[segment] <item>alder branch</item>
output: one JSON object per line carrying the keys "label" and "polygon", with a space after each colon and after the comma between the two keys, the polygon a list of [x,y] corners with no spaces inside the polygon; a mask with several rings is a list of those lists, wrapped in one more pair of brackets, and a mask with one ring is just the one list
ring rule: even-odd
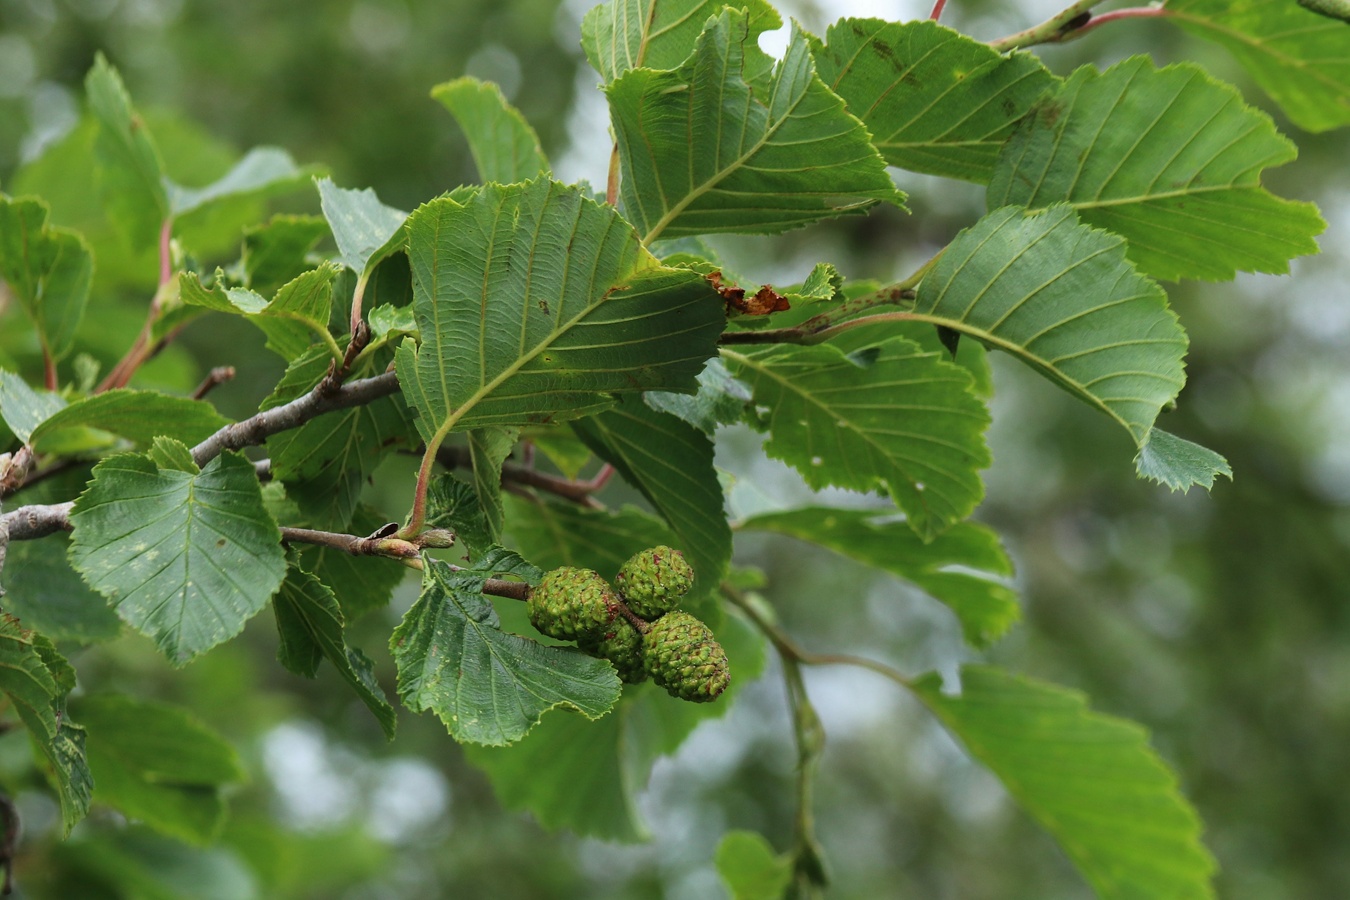
{"label": "alder branch", "polygon": [[291,402],[266,410],[242,421],[225,426],[192,449],[192,455],[200,467],[226,450],[236,450],[263,443],[271,435],[296,428],[324,413],[366,404],[397,392],[399,388],[396,373],[387,372],[380,375],[344,384],[340,383],[335,374],[326,377],[312,390]]}
{"label": "alder branch", "polygon": [[57,504],[38,504],[21,507],[0,516],[0,543],[9,540],[30,540],[42,538],[57,532],[71,530],[69,515],[73,505],[73,500]]}

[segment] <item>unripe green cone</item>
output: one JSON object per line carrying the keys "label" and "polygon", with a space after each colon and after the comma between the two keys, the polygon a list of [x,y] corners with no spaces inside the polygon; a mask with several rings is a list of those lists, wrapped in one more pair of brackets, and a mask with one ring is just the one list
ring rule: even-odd
{"label": "unripe green cone", "polygon": [[563,567],[549,571],[528,596],[528,611],[531,622],[541,633],[560,640],[593,642],[603,640],[619,612],[618,599],[604,578],[592,570],[569,567]]}
{"label": "unripe green cone", "polygon": [[641,618],[650,621],[656,620],[677,606],[680,600],[691,588],[694,578],[693,569],[678,550],[665,546],[659,546],[638,552],[624,564],[616,577],[616,586],[631,610]]}
{"label": "unripe green cone", "polygon": [[645,681],[648,676],[645,666],[642,636],[632,624],[621,616],[612,622],[604,638],[598,642],[582,644],[583,648],[593,656],[609,660],[615,667],[622,681],[629,684],[636,684]]}
{"label": "unripe green cone", "polygon": [[695,702],[710,702],[723,692],[730,683],[729,664],[724,650],[704,623],[687,612],[674,611],[654,622],[643,638],[646,668],[653,679],[673,696]]}

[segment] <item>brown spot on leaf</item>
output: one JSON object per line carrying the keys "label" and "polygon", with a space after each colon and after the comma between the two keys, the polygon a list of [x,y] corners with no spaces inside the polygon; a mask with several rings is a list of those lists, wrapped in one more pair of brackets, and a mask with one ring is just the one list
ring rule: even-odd
{"label": "brown spot on leaf", "polygon": [[752,297],[746,299],[746,289],[723,282],[721,271],[715,271],[706,276],[709,282],[723,297],[726,308],[726,313],[729,317],[739,315],[766,315],[773,312],[789,310],[790,306],[788,299],[778,293],[770,285],[763,285]]}

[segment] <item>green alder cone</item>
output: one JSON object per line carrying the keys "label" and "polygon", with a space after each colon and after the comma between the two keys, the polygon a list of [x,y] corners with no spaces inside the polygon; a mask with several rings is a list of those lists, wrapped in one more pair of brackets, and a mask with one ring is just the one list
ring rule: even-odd
{"label": "green alder cone", "polygon": [[632,624],[621,616],[614,620],[604,638],[598,642],[582,644],[582,648],[593,656],[611,661],[621,680],[627,684],[639,684],[649,677],[646,669],[642,636]]}
{"label": "green alder cone", "polygon": [[646,671],[674,697],[694,702],[708,702],[714,700],[730,685],[730,672],[726,653],[705,624],[687,612],[675,611],[654,622],[643,638]]}
{"label": "green alder cone", "polygon": [[677,606],[680,600],[693,586],[694,571],[681,552],[667,546],[659,546],[638,552],[624,564],[616,578],[616,585],[626,604],[639,617],[649,621],[658,619]]}
{"label": "green alder cone", "polygon": [[619,613],[619,601],[607,581],[593,570],[570,567],[562,567],[548,572],[528,596],[528,610],[531,623],[543,634],[561,640],[593,643],[603,640]]}

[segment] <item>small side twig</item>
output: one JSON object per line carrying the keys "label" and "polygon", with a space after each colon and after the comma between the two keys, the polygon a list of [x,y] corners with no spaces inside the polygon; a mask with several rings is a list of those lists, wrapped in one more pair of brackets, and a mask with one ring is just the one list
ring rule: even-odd
{"label": "small side twig", "polygon": [[[507,463],[503,466],[502,475],[503,484],[509,489],[514,485],[531,487],[593,509],[604,509],[603,505],[591,495],[603,487],[614,470],[608,466],[602,468],[595,478],[585,481],[574,481],[540,472],[532,468]],[[467,468],[472,465],[469,451],[465,448],[442,445],[437,452],[437,461],[447,468]]]}
{"label": "small side twig", "polygon": [[1096,16],[1091,12],[1092,7],[1099,5],[1104,0],[1078,0],[1047,20],[1015,34],[988,42],[989,46],[1000,52],[1007,52],[1040,44],[1061,43],[1078,38],[1102,24],[1128,18],[1168,15],[1160,5],[1119,10]]}
{"label": "small side twig", "polygon": [[28,473],[33,461],[33,455],[30,447],[25,445],[17,451],[0,457],[0,498],[7,496],[27,484]]}
{"label": "small side twig", "polygon": [[247,419],[224,427],[192,449],[193,457],[200,467],[226,450],[236,450],[263,443],[271,435],[295,428],[324,413],[365,404],[397,392],[399,388],[396,373],[386,372],[380,375],[344,384],[334,383],[328,378],[323,379],[313,390],[290,402],[261,412]]}
{"label": "small side twig", "polygon": [[216,387],[236,378],[236,369],[231,366],[222,366],[211,369],[207,376],[191,394],[192,399],[201,400]]}

